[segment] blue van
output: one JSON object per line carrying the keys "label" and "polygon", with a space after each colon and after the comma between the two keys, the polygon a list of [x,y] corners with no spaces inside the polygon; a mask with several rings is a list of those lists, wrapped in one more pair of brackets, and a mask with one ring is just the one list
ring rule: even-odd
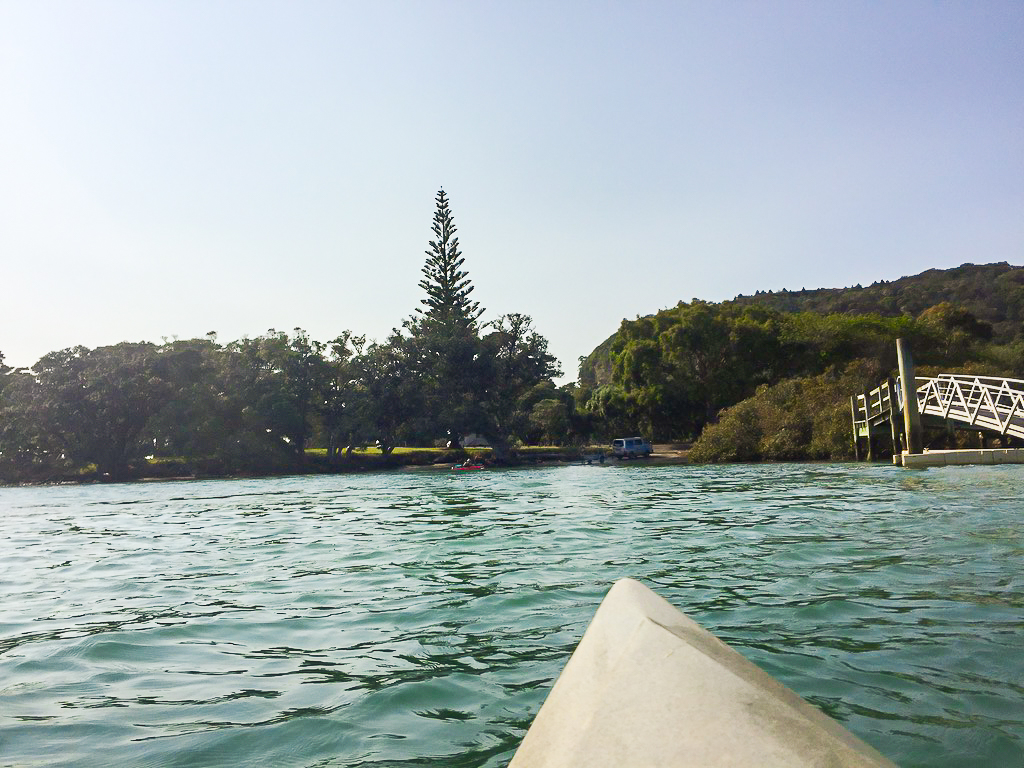
{"label": "blue van", "polygon": [[612,451],[614,455],[620,459],[624,459],[635,458],[640,456],[649,457],[652,452],[652,446],[650,442],[641,437],[632,437],[612,440]]}

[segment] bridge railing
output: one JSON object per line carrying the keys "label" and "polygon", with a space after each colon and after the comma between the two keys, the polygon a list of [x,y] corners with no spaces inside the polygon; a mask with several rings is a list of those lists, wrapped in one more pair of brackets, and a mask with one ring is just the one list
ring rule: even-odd
{"label": "bridge railing", "polygon": [[898,396],[898,391],[894,391],[891,381],[885,381],[873,390],[854,397],[855,423],[862,424],[888,415],[893,408],[894,398]]}
{"label": "bridge railing", "polygon": [[[942,374],[936,377],[916,377],[918,406],[921,413],[934,416],[981,429],[1024,437],[1024,380],[996,377],[949,374]],[[897,409],[902,410],[903,406],[901,390],[897,385],[896,390]]]}

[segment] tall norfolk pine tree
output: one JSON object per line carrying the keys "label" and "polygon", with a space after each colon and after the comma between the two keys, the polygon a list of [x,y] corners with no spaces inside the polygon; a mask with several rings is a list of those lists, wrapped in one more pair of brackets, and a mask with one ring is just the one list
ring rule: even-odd
{"label": "tall norfolk pine tree", "polygon": [[424,422],[435,435],[444,435],[451,441],[476,430],[479,393],[480,346],[478,320],[483,311],[470,297],[474,287],[466,273],[447,196],[442,188],[437,194],[432,229],[434,237],[429,243],[420,286],[426,293],[422,306],[406,324],[412,336],[409,350],[415,359],[413,368],[418,374],[420,395],[425,409]]}
{"label": "tall norfolk pine tree", "polygon": [[427,293],[427,297],[421,301],[427,308],[417,310],[428,320],[450,329],[475,330],[477,321],[483,311],[478,302],[468,298],[474,289],[467,272],[462,269],[464,260],[459,249],[459,243],[446,194],[441,188],[437,194],[432,230],[436,239],[429,241],[430,249],[426,251],[427,260],[422,269],[424,277],[419,284]]}
{"label": "tall norfolk pine tree", "polygon": [[[438,192],[432,230],[435,238],[430,241],[420,286],[427,294],[418,313],[405,324],[411,333],[409,349],[415,360],[413,368],[418,374],[417,390],[426,412],[423,422],[435,435],[444,435],[453,442],[470,433],[482,434],[490,440],[496,456],[500,456],[513,434],[519,400],[536,385],[558,372],[557,361],[547,353],[546,341],[532,331],[529,318],[524,315],[509,316],[481,326],[479,319],[483,311],[470,297],[473,287],[465,269],[447,197],[443,189]],[[482,328],[492,329],[486,337],[480,338]]]}

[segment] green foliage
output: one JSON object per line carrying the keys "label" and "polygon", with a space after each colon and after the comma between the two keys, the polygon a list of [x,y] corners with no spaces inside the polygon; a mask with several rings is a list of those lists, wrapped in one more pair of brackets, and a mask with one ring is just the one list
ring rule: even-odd
{"label": "green foliage", "polygon": [[569,431],[569,408],[565,401],[555,398],[549,398],[537,402],[531,410],[529,418],[531,427],[540,434],[540,439],[549,445],[561,444],[564,440]]}
{"label": "green foliage", "polygon": [[[895,366],[894,338],[909,339],[919,363],[957,365],[974,359],[1009,360],[1007,374],[1021,370],[1015,346],[1024,327],[1024,269],[1003,263],[937,270],[861,288],[760,292],[718,305],[695,301],[633,321],[623,321],[620,330],[580,361],[578,403],[599,432],[610,401],[620,401],[633,428],[670,439],[696,435],[716,410],[750,395],[757,386],[791,376],[812,375],[860,357],[878,358],[890,367]],[[716,376],[736,368],[728,346],[742,343],[734,334],[736,319],[741,310],[759,308],[769,313],[751,319],[773,343],[764,349],[754,335],[752,368],[734,379],[738,386],[729,391],[727,380]],[[608,387],[622,390],[611,398]],[[702,332],[711,342],[696,341]],[[689,353],[696,346],[704,357]],[[657,352],[655,342],[665,347]]]}
{"label": "green foliage", "polygon": [[231,431],[233,392],[227,386],[224,377],[228,354],[210,338],[174,341],[160,349],[164,376],[171,388],[171,393],[151,420],[148,428],[153,436],[153,454],[159,456],[178,456],[191,459],[215,455],[222,450],[226,435]]}
{"label": "green foliage", "polygon": [[588,411],[635,425],[626,432],[642,431],[659,440],[694,434],[722,408],[753,392],[760,383],[772,380],[784,360],[779,331],[781,314],[760,307],[736,308],[695,300],[650,317],[624,322],[611,346],[612,386],[594,387],[586,404]]}
{"label": "green foliage", "polygon": [[27,480],[41,480],[58,475],[66,468],[67,463],[57,442],[42,426],[44,406],[35,378],[30,372],[23,370],[13,371],[9,370],[0,377],[0,466],[0,482],[22,479]]}
{"label": "green foliage", "polygon": [[927,337],[927,350],[935,357],[940,359],[947,365],[961,364],[977,356],[980,348],[992,339],[993,331],[991,324],[979,320],[964,307],[947,302],[942,302],[923,311],[918,318],[922,330]]}
{"label": "green foliage", "polygon": [[[499,460],[520,443],[566,445],[639,433],[664,441],[699,436],[690,456],[705,461],[840,459],[851,455],[849,396],[874,386],[895,367],[895,339],[909,339],[921,374],[943,371],[1024,377],[1024,269],[1001,264],[933,271],[864,289],[763,293],[720,304],[696,300],[627,322],[580,363],[580,384],[557,388],[550,379],[561,371],[528,316],[514,312],[484,325],[461,252],[447,196],[440,190],[422,276],[423,306],[383,343],[371,343],[347,331],[326,344],[313,340],[300,328],[219,345],[214,336],[162,344],[126,343],[92,349],[76,347],[47,354],[30,370],[9,368],[0,353],[0,482],[91,476],[118,479],[158,467],[161,472],[271,472],[393,466],[395,446],[443,444],[474,432],[489,439]],[[428,463],[435,454],[424,450],[418,459]],[[356,449],[372,445],[379,455]]]}
{"label": "green foliage", "polygon": [[0,436],[0,479],[12,480],[50,477],[95,463],[97,476],[115,480],[132,476],[145,464],[145,456],[173,456],[223,471],[281,471],[302,462],[301,448],[309,436],[316,405],[322,393],[323,348],[298,330],[294,338],[273,331],[255,340],[245,339],[222,349],[211,338],[179,341],[163,345],[125,343],[89,350],[81,346],[45,355],[29,372],[21,372],[0,401],[4,418]]}
{"label": "green foliage", "polygon": [[963,308],[980,321],[992,326],[993,339],[1000,343],[1006,343],[1018,337],[1024,324],[1024,268],[1002,263],[980,265],[968,264],[948,270],[933,269],[893,281],[879,281],[867,287],[798,291],[759,292],[753,296],[740,296],[730,302],[741,306],[760,305],[784,312],[813,312],[819,314],[877,315],[884,317],[917,317],[930,308],[943,303]]}
{"label": "green foliage", "polygon": [[[972,360],[1004,360],[1003,375],[1019,370],[1022,348],[1016,344],[991,345],[991,326],[962,307],[945,302],[927,307],[917,319],[907,316],[886,317],[878,314],[821,314],[810,311],[786,312],[754,303],[732,302],[717,304],[695,300],[647,317],[623,322],[617,334],[607,343],[611,377],[607,384],[588,385],[581,381],[579,401],[599,436],[641,432],[658,439],[684,439],[700,434],[706,425],[715,425],[723,408],[735,407],[766,385],[772,386],[789,379],[810,379],[830,369],[842,370],[854,360],[871,359],[884,373],[896,367],[895,339],[908,339],[920,365],[958,366]],[[812,432],[796,430],[790,422],[779,422],[775,433],[754,444],[734,433],[735,460],[749,460],[753,456],[786,457],[835,453],[832,448],[820,446],[811,450]],[[743,419],[771,426],[759,400],[734,412],[727,424],[712,431],[717,443]],[[592,375],[588,381],[597,382],[600,367],[592,354],[583,365]]]}
{"label": "green foliage", "polygon": [[428,309],[420,311],[428,322],[435,322],[443,326],[457,326],[466,330],[475,329],[478,318],[483,312],[478,303],[468,298],[474,289],[467,272],[462,269],[465,260],[461,255],[456,229],[445,192],[442,188],[437,194],[432,230],[436,239],[429,241],[430,248],[426,251],[427,259],[422,269],[424,277],[419,284],[428,295],[421,301]]}
{"label": "green foliage", "polygon": [[261,465],[275,465],[288,462],[302,463],[304,456],[304,449],[313,432],[313,423],[330,379],[330,369],[324,357],[325,345],[311,340],[305,332],[297,328],[293,337],[272,329],[262,336],[252,339],[243,339],[229,344],[221,358],[221,373],[225,384],[220,435],[228,440],[220,445],[218,453],[229,458],[232,463],[243,462],[248,455],[259,456]]}
{"label": "green foliage", "polygon": [[762,386],[755,395],[723,411],[719,421],[707,426],[690,451],[690,459],[699,462],[815,460],[838,460],[852,457],[852,437],[849,404],[850,394],[875,386],[882,373],[877,360],[856,360],[841,369],[831,368],[822,374],[786,379],[775,384]]}
{"label": "green foliage", "polygon": [[481,344],[477,322],[482,311],[477,303],[469,298],[474,288],[465,269],[448,200],[441,189],[436,198],[436,207],[432,229],[435,239],[430,241],[420,286],[426,294],[418,314],[405,322],[408,340],[396,334],[391,341],[392,350],[403,357],[409,372],[416,381],[420,410],[411,431],[421,436],[443,434],[456,443],[460,436],[472,432],[481,419],[477,403],[483,364]]}
{"label": "green foliage", "polygon": [[1000,345],[986,345],[978,350],[978,361],[985,365],[996,375],[1005,375],[1013,378],[1024,379],[1024,337],[1011,343]]}
{"label": "green foliage", "polygon": [[481,337],[478,320],[482,312],[477,302],[468,299],[473,287],[465,270],[447,198],[442,189],[437,196],[433,227],[435,239],[430,241],[420,285],[428,295],[422,302],[428,309],[405,322],[408,338],[395,334],[389,346],[404,361],[415,390],[409,394],[417,412],[403,419],[406,435],[418,439],[443,436],[455,445],[464,434],[482,434],[503,454],[511,440],[524,435],[529,427],[529,411],[522,400],[533,387],[560,373],[555,358],[548,353],[547,341],[534,331],[530,317],[512,312],[489,324],[489,331]]}
{"label": "green foliage", "polygon": [[[606,442],[616,437],[641,431],[637,429],[638,419],[633,415],[639,410],[634,404],[632,398],[619,387],[611,384],[588,391],[582,388],[576,393],[577,406],[587,419],[587,435]],[[654,435],[650,424],[645,424],[643,431],[647,434]]]}
{"label": "green foliage", "polygon": [[424,307],[381,344],[346,332],[326,344],[314,340],[297,327],[291,335],[271,329],[266,334],[220,346],[215,335],[161,345],[125,343],[93,350],[77,347],[47,354],[30,371],[13,371],[0,359],[0,482],[82,476],[93,465],[99,478],[120,479],[141,471],[234,473],[351,468],[355,449],[373,444],[383,456],[374,466],[392,466],[388,456],[400,443],[423,446],[477,432],[491,439],[497,454],[514,441],[537,439],[568,442],[576,425],[573,393],[556,389],[550,379],[561,373],[545,339],[534,330],[529,316],[511,313],[484,327],[478,323],[483,309],[469,297],[474,290],[464,266],[447,197],[442,189],[437,195],[432,238],[423,270]]}
{"label": "green foliage", "polygon": [[50,453],[63,455],[76,464],[95,463],[100,474],[116,479],[122,477],[130,464],[153,450],[152,442],[144,432],[148,422],[170,395],[171,388],[157,348],[152,343],[124,343],[92,350],[77,347],[48,354],[34,365],[35,385],[26,395],[29,401],[24,404],[35,421],[40,441]]}
{"label": "green foliage", "polygon": [[426,392],[419,384],[415,366],[417,361],[416,345],[396,332],[386,344],[372,344],[365,354],[359,356],[355,362],[359,377],[357,407],[361,409],[362,442],[378,441],[384,453],[389,453],[403,438],[417,444],[429,439],[431,432],[425,413]]}
{"label": "green foliage", "polygon": [[342,448],[346,446],[351,450],[355,444],[365,442],[368,438],[368,407],[365,382],[362,375],[363,371],[360,361],[364,353],[366,338],[346,331],[326,345],[329,352],[323,359],[323,374],[318,395],[316,413],[318,420],[315,433],[320,443],[325,445],[326,458],[333,464]]}
{"label": "green foliage", "polygon": [[760,460],[762,456],[758,446],[763,435],[759,427],[761,419],[758,404],[751,398],[725,410],[720,421],[707,426],[701,436],[689,451],[689,459],[694,462],[748,462]]}
{"label": "green foliage", "polygon": [[480,377],[478,384],[479,421],[475,423],[473,431],[482,434],[500,449],[515,439],[529,440],[533,424],[530,420],[533,407],[540,399],[557,398],[550,378],[560,373],[556,359],[548,353],[548,341],[533,330],[531,317],[521,314],[508,314],[492,323],[490,332],[481,339],[483,365],[479,369]]}

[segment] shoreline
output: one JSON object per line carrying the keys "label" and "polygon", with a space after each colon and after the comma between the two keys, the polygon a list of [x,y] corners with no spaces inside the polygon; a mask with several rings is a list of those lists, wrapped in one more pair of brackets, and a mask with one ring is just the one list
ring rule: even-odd
{"label": "shoreline", "polygon": [[[680,444],[660,444],[653,446],[655,450],[650,457],[625,460],[621,460],[607,454],[603,464],[597,461],[592,462],[591,466],[602,466],[606,467],[640,465],[645,466],[668,466],[688,464],[689,445],[684,447]],[[506,464],[487,465],[485,469],[515,469],[539,467],[585,465],[585,460],[578,458],[540,457],[534,459],[521,457],[516,461]],[[452,463],[439,463],[423,465],[411,464],[400,467],[400,471],[451,471]]]}
{"label": "shoreline", "polygon": [[[421,472],[450,471],[457,462],[456,457],[445,457],[444,461],[424,462],[422,453],[370,455],[363,454],[332,467],[318,460],[311,461],[305,468],[293,467],[281,471],[221,473],[176,473],[160,474],[159,467],[165,467],[177,472],[185,468],[177,464],[150,464],[145,468],[158,470],[150,473],[143,470],[137,475],[116,480],[87,475],[81,477],[65,476],[42,480],[13,483],[0,483],[0,488],[12,488],[123,483],[141,483],[244,479],[304,476],[308,475],[363,474],[378,472]],[[620,460],[607,453],[605,463],[593,462],[591,466],[667,466],[688,464],[689,444],[654,444],[654,452],[650,457],[625,460]],[[485,464],[486,469],[523,469],[586,464],[582,457],[569,455],[569,449],[554,449],[541,453],[527,453],[517,456],[512,462],[499,464]],[[466,455],[471,456],[473,451],[467,451]],[[400,460],[407,455],[408,461]]]}

